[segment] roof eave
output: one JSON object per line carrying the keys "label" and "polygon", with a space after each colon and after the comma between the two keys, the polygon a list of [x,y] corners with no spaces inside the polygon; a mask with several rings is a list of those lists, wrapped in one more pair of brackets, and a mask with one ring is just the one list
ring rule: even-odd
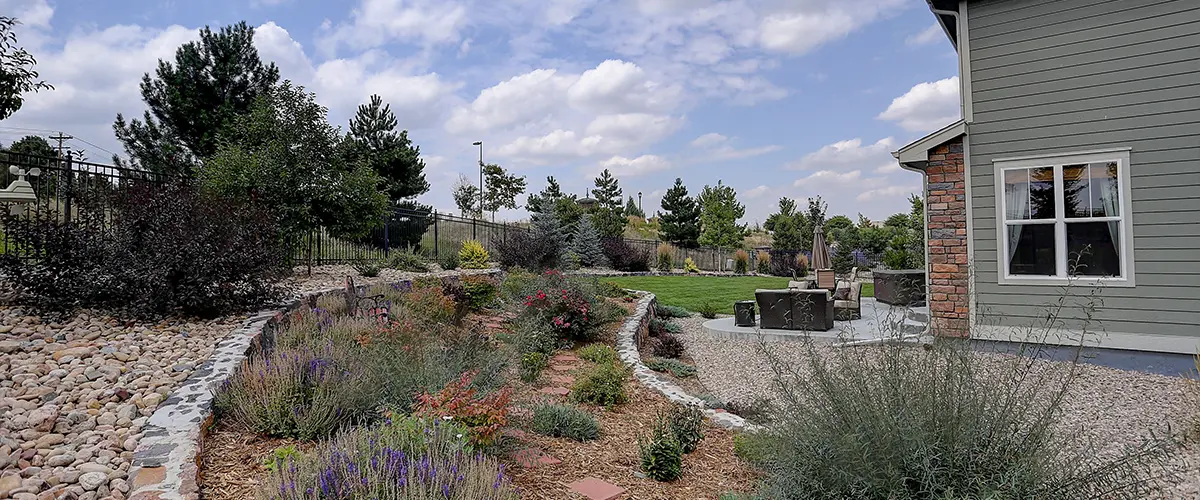
{"label": "roof eave", "polygon": [[[935,17],[950,41],[957,51],[958,48],[957,39],[957,27],[955,18],[952,16],[938,14],[934,14]],[[931,10],[946,10],[957,11],[959,6],[957,0],[926,0],[928,5]]]}
{"label": "roof eave", "polygon": [[899,161],[901,167],[909,171],[923,172],[928,162],[928,151],[955,138],[966,134],[965,120],[959,120],[911,143],[892,153],[893,157]]}

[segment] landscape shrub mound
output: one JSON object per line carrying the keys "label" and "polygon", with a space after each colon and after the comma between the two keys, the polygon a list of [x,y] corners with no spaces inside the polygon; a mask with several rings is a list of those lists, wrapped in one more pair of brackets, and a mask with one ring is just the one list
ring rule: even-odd
{"label": "landscape shrub mound", "polygon": [[595,439],[599,437],[599,425],[594,417],[586,411],[574,406],[558,404],[547,404],[543,403],[534,407],[530,427],[536,433],[552,437],[565,437],[581,442]]}
{"label": "landscape shrub mound", "polygon": [[487,251],[479,241],[473,240],[468,240],[463,242],[459,252],[459,263],[461,268],[466,269],[484,269],[488,267],[489,263],[489,255]]}
{"label": "landscape shrub mound", "polygon": [[624,384],[629,375],[627,368],[617,362],[599,364],[576,380],[571,390],[571,394],[575,401],[603,406],[611,406],[628,402],[628,396],[625,390]]}
{"label": "landscape shrub mound", "polygon": [[924,347],[892,342],[839,350],[833,355],[812,351],[798,364],[786,363],[764,348],[775,373],[779,407],[770,426],[745,437],[752,461],[768,472],[762,497],[788,499],[863,498],[914,499],[972,498],[1069,499],[1102,498],[1128,499],[1152,497],[1156,480],[1174,475],[1168,464],[1175,445],[1171,439],[1150,437],[1140,446],[1112,455],[1100,454],[1086,438],[1065,432],[1060,422],[1071,381],[1077,376],[1079,361],[1051,364],[1038,359],[1037,349],[1003,357],[975,351],[965,342],[946,339]]}
{"label": "landscape shrub mound", "polygon": [[651,257],[649,249],[635,247],[622,238],[605,238],[602,242],[604,255],[612,268],[617,271],[630,272],[648,272],[650,268]]}
{"label": "landscape shrub mound", "polygon": [[17,299],[44,310],[67,311],[76,308],[100,308],[145,317],[179,314],[209,317],[256,308],[282,297],[285,291],[278,282],[287,272],[287,252],[274,217],[266,210],[254,204],[197,191],[194,187],[183,183],[162,185],[143,183],[106,197],[112,207],[86,206],[87,200],[81,198],[76,220],[64,224],[52,210],[34,219],[2,216],[7,239],[38,257],[24,261],[12,255],[0,256],[0,270],[21,294]]}
{"label": "landscape shrub mound", "polygon": [[370,380],[363,372],[329,348],[278,349],[268,355],[253,356],[235,375],[224,382],[215,390],[214,407],[217,414],[262,435],[303,439],[313,439],[327,436],[340,428],[365,418],[373,403]]}
{"label": "landscape shrub mound", "polygon": [[381,499],[517,500],[519,495],[502,465],[490,456],[478,453],[468,441],[466,429],[456,422],[393,415],[381,426],[356,429],[340,433],[307,454],[288,458],[271,473],[257,491],[257,497],[284,500],[308,500],[316,498]]}

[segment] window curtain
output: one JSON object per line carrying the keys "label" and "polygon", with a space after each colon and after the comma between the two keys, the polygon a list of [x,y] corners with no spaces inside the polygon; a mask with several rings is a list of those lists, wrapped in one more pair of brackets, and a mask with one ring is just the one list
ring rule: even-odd
{"label": "window curtain", "polygon": [[[1105,210],[1105,215],[1111,217],[1121,215],[1119,204],[1119,180],[1114,169],[1112,173],[1113,177],[1107,179],[1102,192],[1100,196],[1100,200]],[[1118,255],[1122,252],[1119,233],[1120,221],[1108,221],[1107,223],[1112,243]],[[1130,214],[1124,214],[1127,218]]]}
{"label": "window curtain", "polygon": [[[1005,220],[1028,220],[1031,213],[1031,204],[1029,170],[1022,170],[1024,181],[1017,179],[1017,182],[1006,182],[1005,189],[1005,205],[1006,211]],[[1011,265],[1012,258],[1015,254],[1022,230],[1022,225],[1006,225],[1008,246],[1007,264]]]}

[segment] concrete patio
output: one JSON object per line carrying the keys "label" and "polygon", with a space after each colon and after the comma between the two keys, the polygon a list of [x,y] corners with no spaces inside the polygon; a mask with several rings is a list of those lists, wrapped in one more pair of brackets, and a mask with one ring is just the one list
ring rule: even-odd
{"label": "concrete patio", "polygon": [[802,340],[806,338],[826,339],[847,342],[871,340],[899,335],[912,335],[924,333],[928,322],[929,312],[927,306],[917,307],[898,307],[879,302],[870,296],[861,299],[861,319],[846,321],[835,321],[834,328],[827,331],[815,331],[764,329],[735,326],[735,317],[726,317],[709,320],[702,324],[703,335],[716,339],[745,340],[756,340],[761,339],[768,342],[778,342]]}

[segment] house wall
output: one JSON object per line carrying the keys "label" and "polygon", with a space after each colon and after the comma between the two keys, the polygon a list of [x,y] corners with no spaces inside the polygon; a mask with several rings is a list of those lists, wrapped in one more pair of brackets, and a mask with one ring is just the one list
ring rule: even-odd
{"label": "house wall", "polygon": [[[1200,2],[1185,0],[985,0],[967,2],[967,19],[974,122],[968,124],[968,155],[972,226],[976,324],[1010,327],[1045,322],[1045,307],[1062,295],[1059,286],[998,285],[996,202],[993,159],[1129,147],[1136,288],[1105,287],[1099,291],[1100,306],[1094,317],[1110,338],[1108,346],[1195,353],[1200,344],[1200,202]],[[1067,311],[1065,329],[1079,329],[1084,315],[1078,307]],[[1073,290],[1075,294],[1089,294],[1091,289]],[[1006,329],[993,329],[991,335],[1000,335]]]}
{"label": "house wall", "polygon": [[941,336],[966,337],[969,332],[969,268],[968,264],[965,186],[964,138],[960,136],[930,150],[926,167],[927,183],[926,202],[929,287],[928,294],[932,333]]}

